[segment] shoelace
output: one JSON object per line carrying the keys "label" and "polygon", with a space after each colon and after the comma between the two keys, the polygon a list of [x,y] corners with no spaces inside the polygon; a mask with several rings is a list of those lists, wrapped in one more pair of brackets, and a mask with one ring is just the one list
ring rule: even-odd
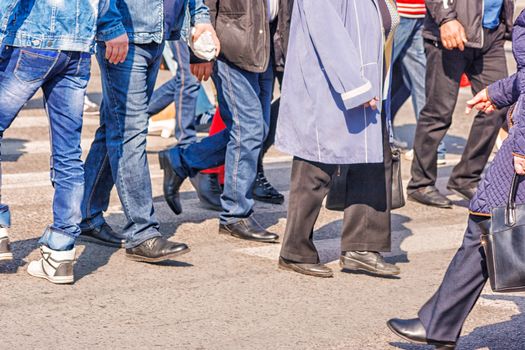
{"label": "shoelace", "polygon": [[259,181],[263,187],[264,187],[269,190],[273,191],[277,191],[275,189],[268,180],[263,173],[259,173],[258,176],[257,181]]}

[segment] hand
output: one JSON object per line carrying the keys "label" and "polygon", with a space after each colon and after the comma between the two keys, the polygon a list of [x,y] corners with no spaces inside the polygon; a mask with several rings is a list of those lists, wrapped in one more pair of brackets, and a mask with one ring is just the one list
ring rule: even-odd
{"label": "hand", "polygon": [[487,89],[484,89],[471,99],[467,102],[467,106],[465,110],[465,114],[469,114],[474,107],[479,111],[489,114],[493,112],[496,108],[489,99]]}
{"label": "hand", "polygon": [[370,107],[372,110],[376,110],[377,108],[377,106],[378,98],[373,98],[373,99],[365,103],[364,106],[366,108]]}
{"label": "hand", "polygon": [[206,63],[202,63],[192,64],[190,68],[193,75],[200,81],[205,80],[203,81],[207,81],[210,77],[212,73],[213,67],[213,62],[204,62]]}
{"label": "hand", "polygon": [[113,39],[109,40],[105,42],[106,46],[106,52],[105,57],[110,63],[115,64],[122,63],[125,61],[128,51],[128,42],[129,42],[127,34],[123,34]]}
{"label": "hand", "polygon": [[525,158],[514,156],[514,166],[516,174],[521,175],[525,175]]}
{"label": "hand", "polygon": [[441,41],[443,45],[446,49],[451,50],[458,47],[460,51],[464,51],[465,46],[464,45],[467,41],[466,34],[464,28],[458,20],[452,20],[441,25],[440,29],[440,33]]}
{"label": "hand", "polygon": [[209,31],[212,35],[213,40],[215,44],[216,50],[216,56],[218,56],[220,52],[220,42],[212,25],[210,24],[205,23],[201,24],[196,24],[194,28],[195,28],[195,31],[192,37],[192,41],[195,42],[200,36],[202,34],[207,31]]}

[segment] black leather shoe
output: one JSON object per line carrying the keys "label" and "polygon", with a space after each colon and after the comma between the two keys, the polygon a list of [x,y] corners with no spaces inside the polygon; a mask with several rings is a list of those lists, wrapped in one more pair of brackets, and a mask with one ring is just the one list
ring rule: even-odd
{"label": "black leather shoe", "polygon": [[340,259],[340,265],[343,270],[353,270],[370,272],[371,273],[382,276],[391,276],[400,274],[400,269],[396,266],[385,261],[382,255],[376,252],[366,251],[361,252],[359,251],[350,251],[346,252],[342,252]]}
{"label": "black leather shoe", "polygon": [[126,258],[136,261],[154,263],[170,259],[177,256],[182,255],[190,251],[189,247],[183,243],[172,242],[162,237],[154,237],[146,241],[135,247],[126,249]]}
{"label": "black leather shoe", "polygon": [[433,345],[439,350],[452,350],[456,348],[454,343],[437,342],[437,341],[428,340],[426,335],[426,331],[420,320],[417,318],[414,319],[409,319],[405,320],[401,319],[390,319],[387,323],[388,328],[395,334],[405,340],[413,343],[420,344],[426,344]]}
{"label": "black leather shoe", "polygon": [[284,201],[284,196],[275,189],[268,180],[262,170],[257,172],[257,174],[253,189],[253,198],[259,201],[274,204],[282,204]]}
{"label": "black leather shoe", "polygon": [[463,199],[471,201],[477,190],[477,186],[467,187],[457,187],[447,186],[447,189],[463,198]]}
{"label": "black leather shoe", "polygon": [[90,229],[82,230],[79,237],[81,241],[89,242],[112,247],[121,248],[125,245],[125,238],[113,231],[113,230],[106,222],[100,227]]}
{"label": "black leather shoe", "polygon": [[164,197],[167,203],[174,213],[178,215],[182,213],[182,209],[180,199],[179,190],[185,178],[182,178],[174,171],[168,154],[169,150],[159,152],[159,160],[160,166],[164,171],[164,176],[163,187]]}
{"label": "black leather shoe", "polygon": [[303,274],[318,277],[326,278],[333,277],[333,271],[328,267],[320,263],[316,264],[300,263],[291,261],[286,259],[280,256],[278,264],[279,268],[286,270],[294,271]]}
{"label": "black leather shoe", "polygon": [[262,242],[275,242],[279,239],[278,235],[267,231],[252,217],[248,217],[231,224],[220,224],[219,233],[224,234],[228,234],[235,237],[247,240]]}
{"label": "black leather shoe", "polygon": [[222,205],[221,207],[220,197],[222,193],[221,187],[219,183],[217,174],[207,174],[200,173],[190,178],[190,182],[191,182],[196,191],[202,206],[205,208],[217,211],[222,211]]}
{"label": "black leather shoe", "polygon": [[422,188],[418,189],[408,194],[408,199],[414,201],[418,202],[422,204],[436,207],[441,208],[452,208],[452,202],[445,196],[440,193],[435,186],[429,186]]}

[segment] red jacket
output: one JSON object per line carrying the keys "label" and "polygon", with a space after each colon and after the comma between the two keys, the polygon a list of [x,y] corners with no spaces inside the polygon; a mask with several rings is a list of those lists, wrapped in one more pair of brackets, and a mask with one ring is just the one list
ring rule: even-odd
{"label": "red jacket", "polygon": [[416,18],[424,18],[426,13],[425,2],[424,0],[396,0],[397,4],[398,10],[399,15],[403,17]]}

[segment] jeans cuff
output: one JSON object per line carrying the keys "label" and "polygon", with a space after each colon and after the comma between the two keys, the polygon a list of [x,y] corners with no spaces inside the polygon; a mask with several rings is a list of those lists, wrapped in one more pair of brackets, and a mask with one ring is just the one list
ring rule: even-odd
{"label": "jeans cuff", "polygon": [[168,150],[169,160],[169,162],[174,172],[180,177],[184,179],[185,178],[189,177],[191,175],[189,170],[184,168],[182,160],[182,155],[181,153],[183,152],[184,148],[179,146],[176,146]]}
{"label": "jeans cuff", "polygon": [[61,251],[65,251],[73,249],[76,241],[76,236],[70,234],[62,230],[58,230],[54,228],[48,227],[40,239],[38,244],[45,245],[53,250]]}
{"label": "jeans cuff", "polygon": [[7,228],[9,228],[11,225],[11,218],[10,211],[8,206],[2,206],[2,209],[0,209],[0,227]]}
{"label": "jeans cuff", "polygon": [[79,226],[82,231],[95,229],[100,227],[104,225],[106,222],[102,214],[101,214],[89,219],[85,219],[81,222]]}
{"label": "jeans cuff", "polygon": [[162,236],[160,232],[156,230],[149,230],[136,235],[132,238],[127,240],[125,247],[126,249],[133,248],[139,245],[148,240],[156,237],[160,237]]}

